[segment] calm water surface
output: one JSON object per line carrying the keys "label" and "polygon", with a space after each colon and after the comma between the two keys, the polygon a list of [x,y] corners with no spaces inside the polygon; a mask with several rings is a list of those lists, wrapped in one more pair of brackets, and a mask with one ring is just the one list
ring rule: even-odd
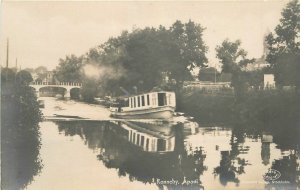
{"label": "calm water surface", "polygon": [[28,190],[53,189],[57,190],[64,189],[80,190],[85,189],[89,190],[108,189],[218,189],[300,189],[299,181],[300,171],[299,167],[300,159],[298,141],[287,144],[288,140],[269,133],[248,134],[242,131],[227,128],[198,126],[192,123],[172,125],[164,123],[119,122],[107,121],[103,122],[83,121],[74,121],[54,122],[46,121],[41,123],[41,133],[42,145],[40,151],[43,167],[41,171],[27,187]]}

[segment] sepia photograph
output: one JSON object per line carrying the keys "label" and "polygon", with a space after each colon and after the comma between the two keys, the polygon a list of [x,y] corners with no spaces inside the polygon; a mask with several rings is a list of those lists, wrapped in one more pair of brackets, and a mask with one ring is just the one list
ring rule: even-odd
{"label": "sepia photograph", "polygon": [[300,0],[215,0],[135,1],[31,0],[2,0],[0,14],[1,111],[1,190],[10,190],[300,190]]}

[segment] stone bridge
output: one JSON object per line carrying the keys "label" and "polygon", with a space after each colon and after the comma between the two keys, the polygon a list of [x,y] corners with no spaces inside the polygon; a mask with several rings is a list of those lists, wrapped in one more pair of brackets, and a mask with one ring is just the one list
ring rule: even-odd
{"label": "stone bridge", "polygon": [[66,91],[64,95],[65,98],[70,98],[71,94],[70,95],[71,90],[76,88],[79,89],[82,87],[82,83],[63,82],[56,83],[44,82],[33,82],[29,84],[31,85],[30,86],[35,89],[37,95],[39,98],[39,93],[41,88],[48,87],[55,87],[64,88]]}

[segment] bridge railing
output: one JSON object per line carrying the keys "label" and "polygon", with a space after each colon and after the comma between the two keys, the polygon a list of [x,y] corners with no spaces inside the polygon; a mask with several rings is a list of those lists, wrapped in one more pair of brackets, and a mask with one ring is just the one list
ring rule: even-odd
{"label": "bridge railing", "polygon": [[30,85],[46,85],[50,86],[53,85],[54,87],[54,85],[58,86],[56,85],[63,86],[76,86],[81,87],[82,85],[82,83],[68,82],[59,82],[55,83],[49,82],[31,82]]}

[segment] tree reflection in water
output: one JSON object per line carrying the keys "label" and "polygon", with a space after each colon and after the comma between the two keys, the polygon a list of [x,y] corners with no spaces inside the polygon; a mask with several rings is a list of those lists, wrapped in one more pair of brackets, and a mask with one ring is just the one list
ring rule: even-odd
{"label": "tree reflection in water", "polygon": [[299,150],[295,151],[293,151],[287,156],[283,156],[283,158],[281,159],[275,160],[272,164],[271,169],[273,169],[280,172],[280,177],[271,181],[266,181],[269,182],[266,186],[266,189],[271,190],[271,189],[292,190],[296,190],[300,188],[300,161],[300,157]]}
{"label": "tree reflection in water", "polygon": [[15,77],[12,70],[7,69],[1,71],[1,116],[1,189],[15,190],[24,188],[33,181],[34,176],[38,174],[42,168],[41,160],[39,156],[40,146],[40,136],[39,129],[40,113],[37,100],[31,87],[29,87],[27,83],[30,78],[30,74],[24,71],[20,71]]}
{"label": "tree reflection in water", "polygon": [[2,183],[1,185],[2,189],[7,189],[11,190],[18,189],[22,189],[32,182],[35,176],[40,172],[42,168],[42,164],[39,156],[40,146],[40,137],[38,124],[30,121],[24,118],[20,117],[14,121],[10,120],[9,122],[3,121],[1,123],[1,139],[2,143],[1,150],[2,155],[1,158],[1,177]]}
{"label": "tree reflection in water", "polygon": [[[202,189],[201,182],[199,177],[207,169],[203,162],[204,162],[206,156],[203,150],[199,147],[193,149],[184,145],[184,138],[183,127],[180,125],[169,127],[169,132],[156,131],[152,130],[157,128],[153,127],[148,131],[139,131],[146,136],[152,135],[152,139],[159,137],[163,132],[166,139],[170,139],[173,135],[175,138],[174,150],[160,151],[148,151],[142,146],[138,146],[130,141],[128,129],[120,126],[124,123],[115,124],[110,122],[89,122],[87,127],[80,126],[88,123],[72,122],[57,122],[60,132],[64,132],[64,134],[68,136],[79,135],[91,149],[99,149],[100,153],[97,158],[102,161],[107,168],[117,168],[119,176],[128,176],[131,181],[137,180],[146,183],[155,183],[161,190],[165,185],[169,189],[180,189],[184,188],[193,189]],[[176,182],[177,180],[179,184],[171,184]],[[133,127],[139,123],[134,123]]]}
{"label": "tree reflection in water", "polygon": [[219,179],[221,184],[225,186],[229,182],[233,182],[237,184],[239,184],[240,180],[238,179],[238,175],[245,173],[244,168],[248,164],[246,160],[239,157],[240,154],[245,154],[249,151],[249,147],[247,147],[243,146],[243,145],[245,138],[245,133],[241,130],[234,129],[232,133],[230,140],[231,150],[229,151],[221,151],[221,157],[220,166],[216,167],[214,170],[215,175],[219,175]]}

